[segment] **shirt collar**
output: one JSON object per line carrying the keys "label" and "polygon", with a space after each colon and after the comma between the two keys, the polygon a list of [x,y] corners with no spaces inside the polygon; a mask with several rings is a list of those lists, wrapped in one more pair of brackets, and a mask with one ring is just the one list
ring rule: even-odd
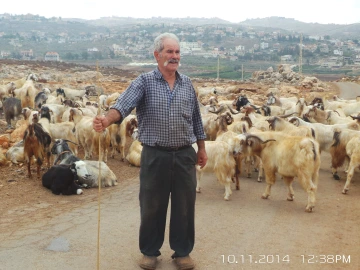
{"label": "shirt collar", "polygon": [[[154,70],[155,78],[158,79],[164,79],[163,76],[158,67]],[[181,81],[182,79],[179,72],[177,70],[176,73],[176,80],[180,80]]]}

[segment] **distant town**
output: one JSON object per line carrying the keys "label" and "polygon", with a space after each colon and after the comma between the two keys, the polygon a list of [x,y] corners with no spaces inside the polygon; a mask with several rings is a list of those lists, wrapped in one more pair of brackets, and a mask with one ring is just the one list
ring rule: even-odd
{"label": "distant town", "polygon": [[[232,63],[238,68],[244,63],[251,62],[288,63],[296,65],[315,66],[319,69],[328,70],[336,70],[345,68],[353,72],[360,70],[360,45],[358,39],[348,39],[344,40],[327,35],[310,35],[278,29],[266,29],[259,27],[214,23],[215,24],[192,25],[181,23],[149,23],[96,25],[87,23],[54,18],[47,19],[41,16],[29,14],[25,15],[0,14],[0,58],[5,59],[39,60],[46,61],[88,61],[112,59],[125,63],[136,63],[143,62],[151,64],[154,60],[152,46],[154,37],[163,32],[173,32],[180,38],[181,54],[185,59],[189,56],[197,58],[226,60]],[[109,18],[110,22],[115,20],[117,18]]]}

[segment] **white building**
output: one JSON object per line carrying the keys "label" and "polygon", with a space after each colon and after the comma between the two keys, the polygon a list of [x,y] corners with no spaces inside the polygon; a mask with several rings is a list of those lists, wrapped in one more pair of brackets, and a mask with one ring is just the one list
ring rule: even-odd
{"label": "white building", "polygon": [[60,61],[60,58],[58,53],[56,52],[47,52],[45,55],[44,60],[47,61]]}

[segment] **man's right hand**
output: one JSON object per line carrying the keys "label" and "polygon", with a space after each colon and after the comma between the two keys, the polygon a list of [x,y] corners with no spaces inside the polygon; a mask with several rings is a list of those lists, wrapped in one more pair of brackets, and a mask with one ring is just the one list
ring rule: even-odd
{"label": "man's right hand", "polygon": [[108,120],[105,116],[101,116],[97,115],[93,120],[93,129],[97,132],[102,132],[109,124]]}

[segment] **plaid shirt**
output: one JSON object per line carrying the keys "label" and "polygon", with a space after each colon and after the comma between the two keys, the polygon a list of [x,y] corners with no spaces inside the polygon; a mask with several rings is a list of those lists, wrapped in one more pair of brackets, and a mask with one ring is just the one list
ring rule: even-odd
{"label": "plaid shirt", "polygon": [[136,107],[139,131],[139,140],[144,144],[152,146],[175,147],[179,147],[192,144],[199,140],[203,140],[207,137],[204,132],[198,101],[191,80],[186,76],[176,72],[176,80],[172,91],[164,78],[158,68],[150,72],[141,75],[135,80],[130,85],[125,92],[120,95],[112,109],[118,110],[124,119]]}

